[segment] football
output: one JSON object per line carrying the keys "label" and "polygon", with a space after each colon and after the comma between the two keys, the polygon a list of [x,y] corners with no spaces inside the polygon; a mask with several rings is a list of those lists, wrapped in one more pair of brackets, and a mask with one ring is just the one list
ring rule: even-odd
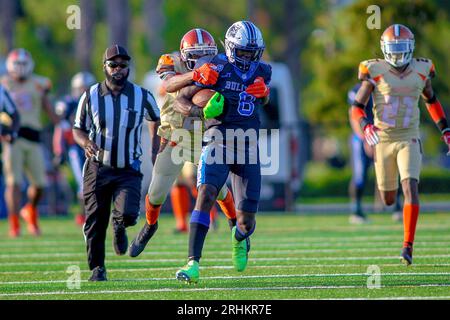
{"label": "football", "polygon": [[206,106],[207,103],[210,99],[215,93],[217,91],[215,91],[211,89],[203,89],[198,92],[192,97],[192,102],[196,105],[202,108]]}

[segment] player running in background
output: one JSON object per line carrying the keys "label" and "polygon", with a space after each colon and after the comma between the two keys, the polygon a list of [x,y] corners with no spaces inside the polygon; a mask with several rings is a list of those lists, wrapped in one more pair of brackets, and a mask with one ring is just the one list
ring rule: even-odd
{"label": "player running in background", "polygon": [[[14,103],[6,89],[0,85],[0,112],[1,116],[0,129],[0,140],[3,145],[8,144],[13,144],[17,137],[20,124],[20,116]],[[10,224],[9,235],[12,237],[17,237],[20,232],[20,228],[18,216],[9,214],[8,216]],[[2,210],[8,211],[6,207],[6,203],[2,194],[1,199]],[[3,177],[1,177],[2,181],[2,189],[3,187]],[[7,114],[7,117],[2,116]]]}
{"label": "player running in background", "polygon": [[[11,51],[6,60],[7,74],[0,79],[1,83],[10,93],[20,115],[20,127],[17,139],[14,144],[4,144],[3,157],[4,172],[6,179],[6,200],[10,217],[18,222],[19,210],[22,217],[28,224],[28,231],[33,235],[40,235],[40,230],[38,223],[38,214],[37,205],[43,194],[43,190],[47,183],[46,178],[46,172],[40,134],[42,129],[41,116],[42,111],[46,112],[54,125],[59,121],[48,98],[48,94],[51,88],[51,83],[49,79],[33,74],[34,62],[29,52],[23,49],[16,49]],[[28,202],[20,211],[21,199],[21,190],[24,172],[28,177],[30,184],[27,191]],[[15,236],[19,235],[19,229],[12,230],[11,235]]]}
{"label": "player running in background", "polygon": [[[152,174],[152,178],[145,201],[146,213],[146,220],[143,227],[130,246],[129,253],[131,257],[136,257],[143,251],[146,245],[158,228],[158,220],[160,209],[185,163],[190,162],[197,165],[201,153],[200,149],[190,143],[186,144],[185,140],[179,141],[172,137],[174,130],[182,128],[189,130],[192,137],[194,133],[193,122],[199,118],[193,117],[187,117],[173,110],[173,104],[180,89],[191,84],[195,81],[202,81],[208,85],[207,77],[211,76],[217,79],[217,73],[211,72],[201,77],[202,70],[194,70],[195,63],[200,57],[217,54],[217,47],[213,38],[206,30],[197,28],[189,31],[182,37],[180,45],[180,53],[166,54],[160,57],[156,71],[163,81],[164,88],[167,93],[161,109],[161,124],[158,130],[158,134],[161,138],[161,143]],[[172,193],[175,205],[173,209],[181,230],[189,208],[190,203],[189,192],[184,186],[176,184]],[[225,184],[218,195],[218,203],[228,219],[231,227],[236,224],[236,216],[233,198]],[[176,147],[186,150],[182,163],[175,163],[172,159],[172,150]],[[200,142],[201,137],[197,137]]]}
{"label": "player running in background", "polygon": [[71,82],[71,93],[55,103],[55,113],[59,116],[61,120],[55,127],[53,139],[54,164],[59,166],[68,160],[77,185],[77,196],[80,206],[80,213],[76,214],[75,219],[76,224],[82,226],[85,220],[83,195],[82,188],[83,184],[82,179],[82,171],[85,160],[85,154],[84,149],[79,146],[74,140],[72,130],[79,99],[86,90],[96,82],[95,76],[88,72],[79,72],[72,77]]}
{"label": "player running in background", "polygon": [[[207,145],[203,148],[198,173],[198,195],[194,210],[191,216],[188,261],[187,265],[176,272],[177,280],[193,283],[199,281],[199,264],[205,239],[210,225],[209,212],[220,190],[231,172],[233,192],[237,207],[237,224],[232,231],[232,260],[236,271],[245,271],[250,247],[249,238],[256,228],[255,216],[258,209],[261,184],[261,171],[259,159],[258,136],[260,125],[259,108],[268,102],[269,90],[268,85],[271,79],[271,67],[260,60],[265,47],[261,32],[252,22],[240,21],[233,24],[226,33],[225,38],[226,54],[220,54],[208,59],[201,59],[196,63],[203,69],[217,70],[219,74],[217,81],[210,88],[217,91],[203,109],[192,103],[191,99],[201,88],[201,86],[190,86],[182,89],[175,102],[176,110],[190,116],[197,115],[207,119],[203,142]],[[227,139],[227,131],[237,135]],[[244,138],[236,146],[234,140]],[[246,159],[243,163],[236,159]]]}
{"label": "player running in background", "polygon": [[[450,132],[444,111],[432,88],[431,80],[435,75],[435,68],[431,60],[422,58],[413,58],[413,54],[415,42],[413,33],[405,26],[398,24],[394,24],[387,28],[381,36],[381,49],[384,55],[384,60],[374,59],[361,62],[359,68],[359,77],[362,83],[352,107],[352,118],[359,123],[366,140],[371,146],[375,146],[375,168],[378,186],[383,201],[387,206],[394,203],[398,187],[398,175],[400,175],[404,198],[403,214],[404,228],[404,241],[401,253],[401,261],[408,265],[413,262],[412,256],[414,239],[419,212],[419,203],[418,186],[421,166],[422,154],[419,127],[419,114],[418,102],[421,95],[424,100],[428,111],[442,134],[442,139],[450,147]],[[369,122],[364,109],[372,93],[374,101],[374,123]]]}
{"label": "player running in background", "polygon": [[[351,165],[352,169],[352,177],[349,186],[349,191],[351,202],[351,214],[349,220],[350,223],[355,224],[362,224],[370,222],[362,207],[362,200],[367,180],[367,174],[370,167],[373,162],[373,147],[368,145],[368,144],[364,139],[364,134],[358,123],[351,118],[351,107],[354,101],[357,92],[362,85],[358,82],[348,93],[348,102],[350,106],[349,110],[350,118],[350,124],[352,129],[352,133],[350,137]],[[397,198],[395,202],[395,207],[391,218],[395,221],[401,221],[402,219],[400,200],[400,193],[397,193]],[[373,123],[373,117],[372,106],[373,108],[372,98],[370,97],[365,109],[368,121]],[[376,187],[374,201],[377,201],[379,197],[379,192]]]}

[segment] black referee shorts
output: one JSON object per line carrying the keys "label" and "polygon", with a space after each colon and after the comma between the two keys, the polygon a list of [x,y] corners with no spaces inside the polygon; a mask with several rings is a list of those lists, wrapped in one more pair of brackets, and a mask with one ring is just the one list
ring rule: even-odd
{"label": "black referee shorts", "polygon": [[[91,270],[96,267],[104,265],[106,231],[109,223],[110,213],[112,212],[113,223],[123,223],[126,227],[131,226],[136,224],[140,209],[141,184],[143,175],[139,172],[131,168],[114,168],[97,163],[91,159],[87,159],[84,170],[83,181],[83,190],[86,219],[84,230],[88,254],[88,262]],[[111,211],[111,202],[113,207]]]}

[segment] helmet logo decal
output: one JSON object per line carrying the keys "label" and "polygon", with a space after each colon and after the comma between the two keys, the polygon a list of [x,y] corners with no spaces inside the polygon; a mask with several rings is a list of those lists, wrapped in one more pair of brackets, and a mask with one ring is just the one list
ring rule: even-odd
{"label": "helmet logo decal", "polygon": [[229,30],[229,36],[234,38],[238,32],[240,28],[237,25],[233,25]]}

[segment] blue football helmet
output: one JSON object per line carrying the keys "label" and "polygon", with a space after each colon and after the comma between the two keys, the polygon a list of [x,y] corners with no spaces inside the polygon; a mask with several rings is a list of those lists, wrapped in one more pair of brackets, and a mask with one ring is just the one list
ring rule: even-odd
{"label": "blue football helmet", "polygon": [[261,58],[265,48],[264,41],[261,32],[252,22],[246,21],[238,21],[231,26],[227,31],[225,37],[225,50],[228,61],[239,69],[244,72],[248,71],[252,63],[258,63]]}

